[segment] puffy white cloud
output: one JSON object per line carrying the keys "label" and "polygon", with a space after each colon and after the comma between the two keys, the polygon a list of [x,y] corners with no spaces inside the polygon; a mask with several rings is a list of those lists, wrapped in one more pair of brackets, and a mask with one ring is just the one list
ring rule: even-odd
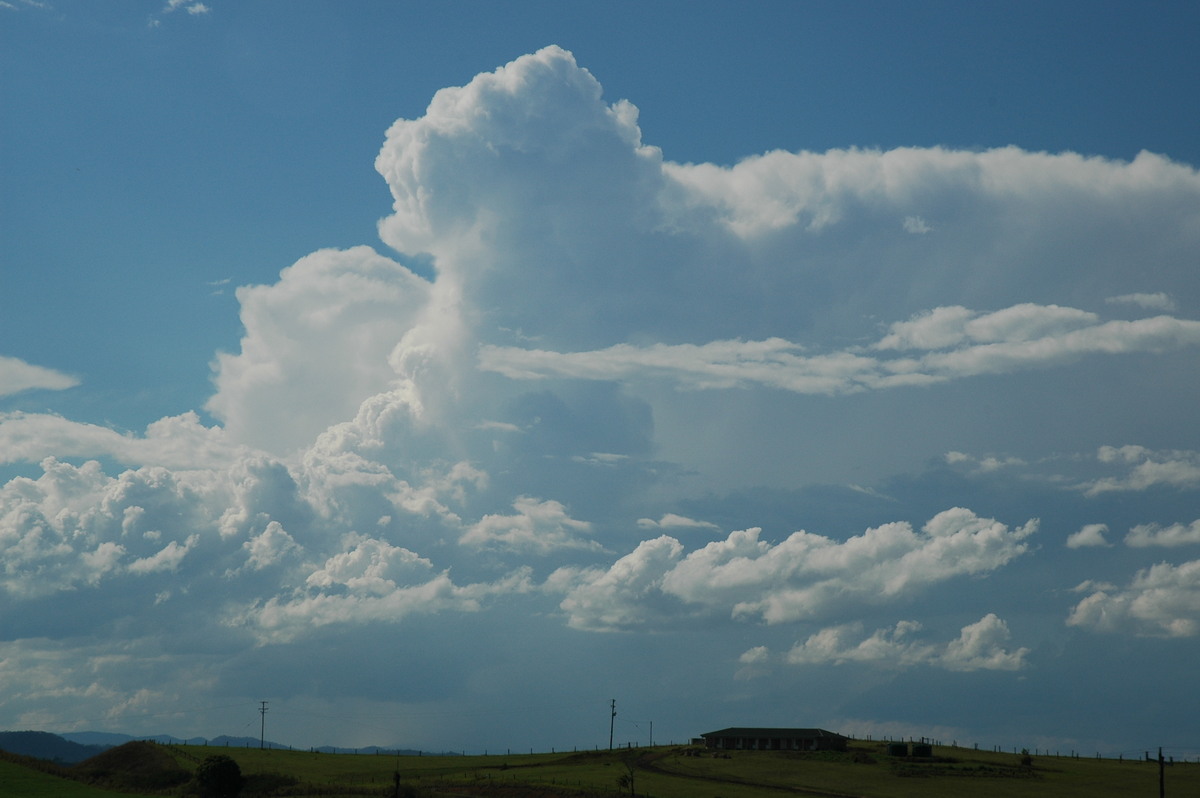
{"label": "puffy white cloud", "polygon": [[1126,588],[1086,583],[1080,586],[1081,591],[1094,591],[1075,605],[1067,620],[1068,625],[1077,626],[1101,632],[1123,632],[1151,636],[1190,637],[1200,634],[1200,559],[1176,565],[1160,563],[1138,572]]}
{"label": "puffy white cloud", "polygon": [[717,525],[712,523],[693,519],[673,513],[666,513],[657,521],[650,518],[642,518],[637,521],[638,528],[649,529],[718,529]]}
{"label": "puffy white cloud", "polygon": [[794,647],[785,656],[786,663],[796,665],[855,662],[871,662],[884,663],[891,667],[907,667],[935,659],[934,646],[917,642],[910,637],[921,629],[921,624],[914,621],[901,621],[893,628],[876,630],[866,638],[862,638],[862,623],[855,623],[822,629]]}
{"label": "puffy white cloud", "polygon": [[143,436],[123,434],[99,425],[74,422],[56,415],[15,412],[0,414],[0,462],[41,461],[50,451],[57,457],[110,457],[124,464],[161,466],[184,470],[228,465],[245,452],[245,448],[230,443],[222,427],[204,427],[196,413],[190,411],[179,416],[165,417],[149,424]]}
{"label": "puffy white cloud", "polygon": [[173,540],[157,552],[149,556],[140,558],[129,563],[128,568],[131,573],[142,574],[171,571],[177,570],[181,562],[195,544],[199,536],[191,534],[182,545],[177,541]]}
{"label": "puffy white cloud", "polygon": [[[999,568],[1029,549],[1023,541],[1037,530],[1038,521],[1032,520],[1014,530],[992,519],[981,518],[961,507],[936,514],[917,534],[907,523],[895,523],[871,529],[840,544],[798,532],[778,547],[787,550],[795,542],[799,549],[786,555],[802,579],[790,584],[780,584],[761,598],[739,602],[734,608],[738,615],[760,615],[768,624],[822,616],[841,601],[851,599],[870,604],[908,595],[928,585],[960,575],[984,573]],[[810,553],[806,544],[816,544]]]}
{"label": "puffy white cloud", "polygon": [[384,541],[369,538],[358,540],[352,538],[347,550],[328,559],[323,568],[313,572],[306,580],[308,585],[320,588],[327,588],[337,585],[343,586],[352,592],[373,595],[385,595],[394,591],[398,585],[427,580],[433,566],[430,561],[404,548],[391,545]]}
{"label": "puffy white cloud", "polygon": [[1172,312],[1176,309],[1176,303],[1168,294],[1161,292],[1155,293],[1133,293],[1112,297],[1108,297],[1105,301],[1111,304],[1132,304],[1145,309]]}
{"label": "puffy white cloud", "polygon": [[946,307],[938,308],[907,321],[892,324],[889,333],[874,346],[878,349],[947,349],[966,341],[974,343],[1019,342],[1059,335],[1073,330],[1096,325],[1100,318],[1094,313],[1052,305],[1044,306],[1025,303],[991,313],[981,314],[962,307]]}
{"label": "puffy white cloud", "polygon": [[1126,491],[1140,491],[1159,486],[1188,489],[1200,486],[1200,453],[1192,451],[1154,451],[1144,447],[1127,445],[1122,447],[1102,446],[1097,453],[1097,458],[1101,463],[1130,467],[1126,475],[1102,478],[1080,485],[1086,495],[1093,496],[1109,492]]}
{"label": "puffy white cloud", "polygon": [[765,646],[757,646],[744,652],[739,657],[739,662],[747,664],[753,664],[765,662],[770,658],[770,650]]}
{"label": "puffy white cloud", "polygon": [[942,456],[945,462],[951,465],[962,467],[969,467],[976,473],[986,474],[1010,468],[1017,468],[1028,465],[1025,461],[1016,457],[1001,457],[991,456],[977,457],[963,452],[951,451]]}
{"label": "puffy white cloud", "polygon": [[1108,525],[1102,524],[1089,524],[1084,526],[1079,530],[1068,537],[1066,543],[1067,547],[1073,549],[1089,547],[1107,547],[1111,545],[1104,536],[1108,531]]}
{"label": "puffy white cloud", "polygon": [[726,538],[684,555],[682,543],[666,535],[643,543],[608,569],[559,572],[547,585],[568,592],[561,605],[572,625],[584,628],[622,628],[660,623],[661,606],[671,606],[775,624],[815,618],[911,596],[933,584],[961,575],[985,573],[1001,567],[1027,550],[1024,540],[1038,528],[1035,520],[1015,529],[959,507],[939,513],[918,532],[904,521],[873,528],[841,542],[802,531],[775,545],[761,540],[759,528],[733,532]]}
{"label": "puffy white cloud", "polygon": [[62,390],[76,386],[81,382],[76,378],[52,369],[30,364],[18,358],[5,356],[0,356],[0,397],[34,389],[51,390]]}
{"label": "puffy white cloud", "polygon": [[[533,591],[527,570],[518,570],[495,582],[456,585],[447,572],[426,575],[424,581],[417,580],[415,572],[428,562],[409,552],[398,554],[377,542],[368,543],[370,563],[363,564],[361,546],[327,563],[324,569],[314,572],[310,587],[325,588],[291,597],[274,597],[229,617],[227,621],[231,626],[250,629],[261,642],[291,642],[310,633],[315,629],[333,624],[399,623],[411,615],[479,611],[487,599],[500,595]],[[398,571],[409,571],[405,584],[399,584],[390,577]]]}
{"label": "puffy white cloud", "polygon": [[193,16],[202,15],[210,12],[212,10],[205,3],[194,0],[167,0],[160,13],[165,15],[181,9],[185,11],[189,15]]}
{"label": "puffy white cloud", "polygon": [[244,333],[239,354],[219,354],[214,365],[216,390],[206,408],[222,421],[227,435],[233,440],[283,454],[311,444],[317,435],[333,424],[353,418],[364,400],[389,389],[401,378],[389,360],[404,337],[412,333],[431,302],[431,284],[398,263],[362,246],[343,251],[324,250],[308,255],[282,271],[276,284],[240,287],[237,291]]}
{"label": "puffy white cloud", "polygon": [[674,538],[664,535],[641,543],[629,554],[618,559],[607,569],[598,568],[588,569],[564,568],[556,570],[545,583],[548,590],[567,594],[559,606],[568,614],[568,623],[575,628],[599,631],[609,631],[644,627],[648,620],[671,620],[678,612],[678,603],[663,597],[662,580],[683,553],[683,546]]}
{"label": "puffy white cloud", "polygon": [[203,493],[188,475],[176,475],[157,466],[125,472],[115,479],[107,476],[95,460],[78,467],[49,458],[42,463],[43,475],[35,480],[19,476],[0,488],[0,553],[4,563],[0,587],[15,598],[44,596],[97,583],[122,572],[142,574],[175,569],[198,541],[195,529],[214,526],[213,507],[205,507]]}
{"label": "puffy white cloud", "polygon": [[905,231],[913,234],[925,234],[931,232],[933,229],[927,221],[919,216],[906,216],[903,222],[903,227]]}
{"label": "puffy white cloud", "polygon": [[1007,624],[993,613],[989,613],[978,621],[963,628],[958,639],[951,641],[937,660],[941,666],[955,671],[992,670],[1018,670],[1023,668],[1030,649],[1023,647],[1010,651],[1003,648],[1011,636]]}
{"label": "puffy white cloud", "polygon": [[523,496],[512,502],[516,515],[486,515],[463,534],[459,542],[469,546],[486,546],[497,545],[516,550],[545,554],[558,549],[578,549],[603,550],[599,543],[585,538],[591,528],[589,523],[571,518],[564,506],[555,500],[545,501]]}
{"label": "puffy white cloud", "polygon": [[257,571],[279,563],[291,554],[300,552],[301,548],[278,521],[272,520],[261,533],[244,542],[243,547],[248,553],[247,565]]}
{"label": "puffy white cloud", "polygon": [[990,613],[978,621],[963,628],[959,637],[944,644],[925,643],[918,640],[922,625],[914,621],[901,621],[891,628],[878,629],[864,638],[861,622],[822,629],[794,647],[784,655],[784,662],[792,665],[843,664],[849,662],[867,662],[894,668],[906,668],[918,665],[929,665],[956,671],[997,670],[1018,670],[1023,668],[1029,649],[1023,647],[1010,652],[1004,648],[1010,636],[1007,624],[994,614]]}
{"label": "puffy white cloud", "polygon": [[1200,519],[1188,524],[1177,523],[1164,527],[1157,524],[1146,524],[1134,526],[1125,537],[1125,545],[1132,547],[1174,547],[1186,545],[1192,545],[1200,543]]}

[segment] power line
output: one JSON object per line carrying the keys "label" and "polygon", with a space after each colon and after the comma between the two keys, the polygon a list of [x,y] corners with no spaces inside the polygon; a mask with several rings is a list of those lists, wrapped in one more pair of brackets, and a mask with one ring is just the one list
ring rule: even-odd
{"label": "power line", "polygon": [[646,723],[649,727],[649,745],[653,747],[653,720],[634,720],[626,718],[623,718],[623,722],[629,723],[631,724],[640,731],[643,730],[641,724]]}

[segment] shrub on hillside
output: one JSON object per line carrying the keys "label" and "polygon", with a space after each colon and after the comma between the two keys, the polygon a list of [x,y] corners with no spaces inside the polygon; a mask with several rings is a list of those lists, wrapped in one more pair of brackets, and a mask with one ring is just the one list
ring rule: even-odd
{"label": "shrub on hillside", "polygon": [[194,778],[194,783],[200,798],[237,798],[241,792],[244,781],[239,767],[236,761],[226,755],[214,755],[206,758],[197,768]]}

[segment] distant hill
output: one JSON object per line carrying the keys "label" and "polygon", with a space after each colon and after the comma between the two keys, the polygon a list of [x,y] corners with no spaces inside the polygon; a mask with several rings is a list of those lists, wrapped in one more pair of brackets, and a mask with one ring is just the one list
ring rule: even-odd
{"label": "distant hill", "polygon": [[377,755],[404,756],[459,756],[460,752],[438,752],[422,751],[414,749],[401,749],[377,746],[371,746],[359,748],[350,748],[330,746],[322,746],[312,749],[318,752],[323,753],[350,754]]}
{"label": "distant hill", "polygon": [[71,764],[83,761],[101,753],[111,746],[105,745],[90,745],[71,741],[52,733],[37,731],[0,731],[0,749],[12,753],[52,761]]}
{"label": "distant hill", "polygon": [[120,745],[133,739],[130,735],[106,732],[68,732],[57,735],[66,740],[83,745],[98,746],[106,748]]}
{"label": "distant hill", "polygon": [[[257,748],[264,744],[259,738],[221,735],[210,739],[199,737],[185,739],[166,734],[142,736],[108,732],[69,732],[58,734],[36,731],[0,731],[0,749],[12,753],[67,764],[79,763],[110,749],[135,741],[150,741],[162,744],[241,748]],[[460,752],[435,752],[379,746],[356,747],[322,746],[310,749],[321,753],[393,756],[457,756]],[[289,749],[289,746],[272,741],[265,741],[265,747],[272,749]]]}
{"label": "distant hill", "polygon": [[118,746],[130,741],[136,740],[151,741],[165,744],[202,745],[206,744],[206,738],[196,737],[184,739],[165,734],[136,736],[119,733],[90,731],[92,732],[70,732],[58,734],[65,740],[86,745],[98,745],[106,748]]}

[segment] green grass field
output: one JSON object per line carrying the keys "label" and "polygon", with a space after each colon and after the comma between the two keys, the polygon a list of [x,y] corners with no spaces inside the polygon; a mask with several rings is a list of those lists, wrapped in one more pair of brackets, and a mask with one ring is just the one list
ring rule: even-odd
{"label": "green grass field", "polygon": [[0,758],[0,796],[7,798],[128,798],[127,794],[100,789],[42,772],[6,759]]}
{"label": "green grass field", "polygon": [[[938,746],[927,761],[888,757],[885,743],[854,742],[847,753],[730,752],[720,757],[679,746],[629,751],[445,757],[324,754],[294,751],[184,746],[163,748],[189,771],[208,755],[224,754],[234,759],[263,795],[322,798],[394,794],[394,774],[399,771],[403,795],[437,798],[495,796],[506,798],[595,798],[622,794],[617,779],[628,774],[631,761],[637,795],[655,798],[774,798],[778,796],[857,796],[863,798],[955,798],[966,795],[981,798],[1096,798],[1158,795],[1158,763],[1062,757],[1033,757],[1032,768],[1022,766],[1017,755]],[[6,798],[113,798],[124,793],[98,789],[6,761],[0,761],[0,794]],[[1200,796],[1200,763],[1167,765],[1165,779],[1167,796]],[[187,788],[175,788],[155,794],[185,796]]]}

